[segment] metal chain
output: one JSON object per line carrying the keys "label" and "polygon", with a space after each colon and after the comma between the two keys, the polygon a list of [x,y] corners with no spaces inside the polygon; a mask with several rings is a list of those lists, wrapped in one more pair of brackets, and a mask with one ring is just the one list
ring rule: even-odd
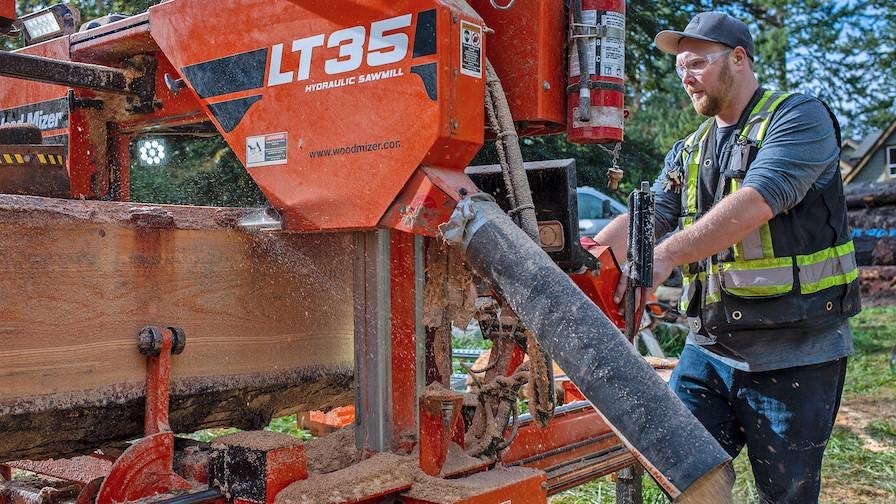
{"label": "metal chain", "polygon": [[611,156],[611,167],[607,170],[608,188],[614,191],[618,189],[618,185],[624,173],[622,169],[619,166],[619,160],[621,156],[621,151],[622,143],[617,141],[612,149],[608,148],[602,144],[595,144],[610,156]]}

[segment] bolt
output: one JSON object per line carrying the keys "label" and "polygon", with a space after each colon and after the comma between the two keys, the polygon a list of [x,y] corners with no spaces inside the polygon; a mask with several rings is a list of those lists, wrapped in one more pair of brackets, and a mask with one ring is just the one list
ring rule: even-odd
{"label": "bolt", "polygon": [[172,334],[172,348],[171,353],[174,355],[178,355],[183,352],[186,342],[186,336],[185,332],[181,327],[177,326],[172,326],[168,327]]}
{"label": "bolt", "polygon": [[453,22],[456,23],[458,22],[459,18],[457,14],[454,14],[453,17]]}
{"label": "bolt", "polygon": [[467,195],[468,193],[467,189],[462,187],[458,191],[459,195],[463,197]]}
{"label": "bolt", "polygon": [[157,356],[160,354],[162,345],[162,334],[158,327],[151,326],[146,326],[138,333],[138,350],[143,355],[152,355]]}
{"label": "bolt", "polygon": [[543,84],[543,89],[546,91],[551,89],[551,86],[549,82],[548,81],[544,81]]}

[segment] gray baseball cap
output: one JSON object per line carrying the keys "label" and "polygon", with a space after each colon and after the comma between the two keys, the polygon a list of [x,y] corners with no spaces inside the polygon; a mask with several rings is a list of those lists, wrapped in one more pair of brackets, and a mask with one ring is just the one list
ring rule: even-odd
{"label": "gray baseball cap", "polygon": [[661,51],[671,54],[677,54],[680,40],[686,38],[720,43],[732,48],[740,46],[744,48],[749,58],[754,60],[754,43],[748,28],[743,22],[727,14],[715,12],[705,12],[696,14],[683,31],[663,30],[655,36],[655,44]]}

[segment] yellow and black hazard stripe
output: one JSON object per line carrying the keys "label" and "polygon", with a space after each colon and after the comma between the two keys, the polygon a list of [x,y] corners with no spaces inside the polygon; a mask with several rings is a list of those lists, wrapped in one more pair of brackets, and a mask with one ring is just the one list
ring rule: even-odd
{"label": "yellow and black hazard stripe", "polygon": [[4,153],[0,152],[0,165],[22,165],[31,163],[33,157],[36,157],[40,165],[64,165],[64,158],[62,155],[48,154],[29,154],[27,155],[19,153]]}

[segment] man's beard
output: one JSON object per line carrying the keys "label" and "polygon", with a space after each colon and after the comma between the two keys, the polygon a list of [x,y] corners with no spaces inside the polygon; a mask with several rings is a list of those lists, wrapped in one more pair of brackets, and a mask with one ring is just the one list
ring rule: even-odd
{"label": "man's beard", "polygon": [[720,69],[719,80],[717,84],[715,93],[711,93],[708,89],[704,89],[704,93],[702,98],[696,100],[692,98],[692,103],[696,111],[700,114],[707,117],[714,117],[720,112],[726,103],[733,86],[733,78],[729,66],[726,64]]}

